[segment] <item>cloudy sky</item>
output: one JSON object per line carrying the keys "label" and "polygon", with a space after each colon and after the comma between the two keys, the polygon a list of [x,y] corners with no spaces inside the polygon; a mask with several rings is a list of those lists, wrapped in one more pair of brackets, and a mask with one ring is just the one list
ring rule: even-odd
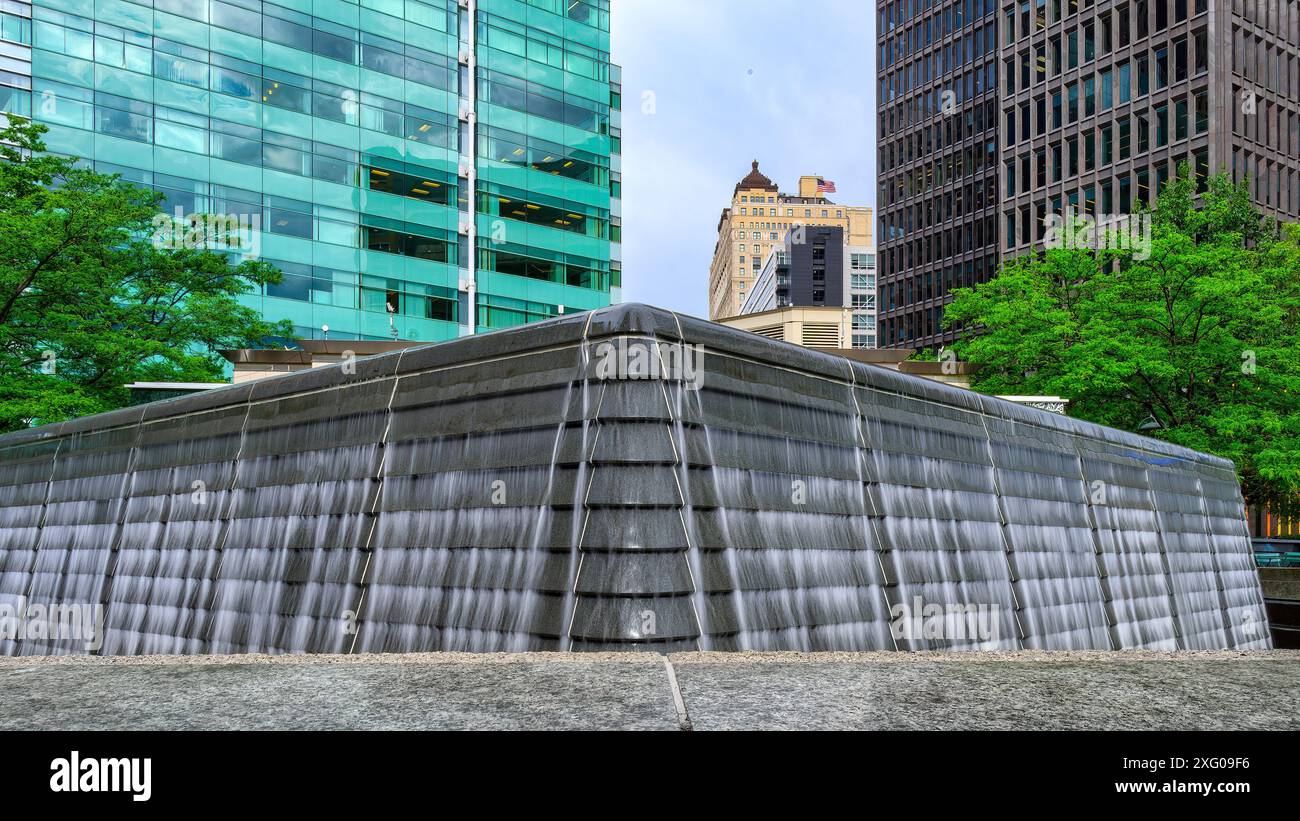
{"label": "cloudy sky", "polygon": [[707,317],[707,281],[719,214],[754,158],[784,192],[796,193],[799,175],[817,174],[838,184],[834,202],[875,206],[874,4],[857,0],[612,0],[612,60],[623,66],[623,148],[624,298]]}

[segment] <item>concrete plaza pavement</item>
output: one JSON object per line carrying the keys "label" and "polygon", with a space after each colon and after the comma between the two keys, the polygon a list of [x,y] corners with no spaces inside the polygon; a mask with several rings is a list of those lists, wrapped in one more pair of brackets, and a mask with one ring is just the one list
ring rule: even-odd
{"label": "concrete plaza pavement", "polygon": [[0,730],[259,730],[282,729],[507,730],[950,729],[1129,730],[1300,729],[1300,651],[913,653],[443,654],[315,656],[0,657]]}

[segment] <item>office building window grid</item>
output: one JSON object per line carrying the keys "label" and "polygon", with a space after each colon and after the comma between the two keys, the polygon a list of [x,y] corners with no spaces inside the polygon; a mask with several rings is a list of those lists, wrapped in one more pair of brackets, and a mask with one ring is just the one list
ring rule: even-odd
{"label": "office building window grid", "polygon": [[611,160],[620,150],[621,76],[609,57],[609,0],[525,0],[482,8],[449,0],[381,0],[316,4],[254,0],[45,0],[39,4],[0,0],[0,110],[32,117],[49,127],[49,150],[84,158],[98,169],[165,193],[167,213],[242,213],[261,221],[263,258],[282,267],[284,281],[246,299],[269,319],[289,318],[303,337],[319,337],[328,323],[333,338],[436,340],[608,304],[621,286],[621,177]]}
{"label": "office building window grid", "polygon": [[[1049,217],[1070,211],[1100,217],[1124,215],[1155,202],[1161,186],[1185,163],[1201,177],[1226,170],[1238,181],[1249,178],[1255,202],[1265,213],[1284,218],[1300,217],[1300,2],[1253,3],[1248,0],[1020,0],[991,4],[982,0],[900,0],[882,5],[879,14],[879,196],[883,345],[926,348],[953,338],[961,329],[941,330],[939,323],[951,290],[987,280],[1005,258],[1041,247]],[[959,125],[991,129],[984,152],[951,149]],[[987,52],[990,28],[995,29],[993,54]]]}

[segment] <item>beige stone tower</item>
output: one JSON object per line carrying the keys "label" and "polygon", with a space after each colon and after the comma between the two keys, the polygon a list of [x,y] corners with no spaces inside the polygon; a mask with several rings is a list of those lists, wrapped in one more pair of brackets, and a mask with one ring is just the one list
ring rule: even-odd
{"label": "beige stone tower", "polygon": [[759,162],[754,159],[750,173],[736,184],[730,206],[723,209],[717,228],[717,241],[709,275],[709,318],[717,320],[738,314],[747,294],[769,253],[783,244],[789,231],[803,225],[832,225],[844,228],[847,245],[873,246],[873,217],[871,207],[849,206],[833,203],[819,191],[820,176],[804,176],[799,179],[799,195],[782,194],[775,183],[759,171]]}

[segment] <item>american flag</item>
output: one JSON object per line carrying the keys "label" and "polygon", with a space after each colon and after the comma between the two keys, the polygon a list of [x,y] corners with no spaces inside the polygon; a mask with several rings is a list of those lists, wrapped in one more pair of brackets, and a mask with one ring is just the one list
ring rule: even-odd
{"label": "american flag", "polygon": [[836,187],[834,182],[818,178],[817,191],[820,193],[836,193]]}

